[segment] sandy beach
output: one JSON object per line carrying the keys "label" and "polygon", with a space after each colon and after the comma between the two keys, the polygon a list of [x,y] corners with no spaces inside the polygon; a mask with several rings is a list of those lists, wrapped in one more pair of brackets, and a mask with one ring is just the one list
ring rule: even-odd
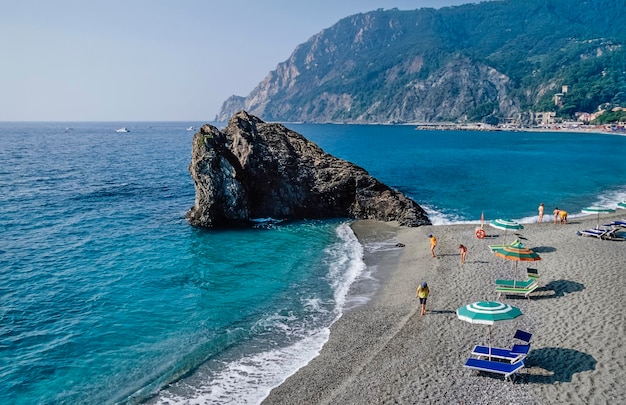
{"label": "sandy beach", "polygon": [[[626,351],[624,345],[625,329],[626,241],[610,241],[576,235],[576,231],[596,227],[597,216],[573,218],[566,225],[555,225],[551,222],[527,225],[518,233],[525,246],[534,249],[543,260],[529,264],[539,270],[539,288],[529,297],[502,296],[499,300],[521,308],[524,316],[493,326],[494,346],[508,347],[517,328],[532,332],[531,350],[526,360],[526,365],[512,382],[490,375],[466,369],[463,365],[475,344],[488,344],[488,327],[458,320],[455,312],[458,307],[477,301],[497,299],[494,284],[495,278],[512,278],[516,263],[496,257],[487,245],[513,242],[517,236],[485,225],[488,238],[478,239],[473,235],[477,225],[433,226],[410,228],[372,221],[357,221],[352,226],[360,241],[382,240],[405,244],[400,249],[378,253],[365,259],[368,265],[377,267],[374,276],[380,280],[381,287],[369,303],[347,311],[332,327],[329,340],[317,357],[269,394],[264,404],[530,404],[609,404],[626,403]],[[415,291],[421,281],[427,281],[431,290],[426,315],[421,317]],[[428,232],[438,238],[437,258],[430,258]],[[618,210],[615,214],[602,215],[601,222],[626,218],[626,210]],[[462,242],[468,249],[467,262],[461,267],[458,246]],[[521,262],[519,268],[525,270],[527,263]]]}

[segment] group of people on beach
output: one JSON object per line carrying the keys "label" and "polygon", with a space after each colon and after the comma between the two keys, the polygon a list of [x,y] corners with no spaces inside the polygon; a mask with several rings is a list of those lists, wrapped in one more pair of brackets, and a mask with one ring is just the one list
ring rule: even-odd
{"label": "group of people on beach", "polygon": [[[420,299],[421,311],[421,316],[425,315],[426,310],[425,309],[428,296],[430,292],[429,288],[426,282],[421,283],[416,292],[416,298]],[[553,212],[554,220],[554,224],[560,223],[566,225],[568,213],[564,210],[560,210],[557,206]],[[435,236],[429,233],[427,236],[430,242],[430,250],[432,259],[436,257],[435,250],[437,246],[437,240]],[[462,267],[465,263],[467,252],[467,247],[460,243],[459,247],[460,254],[460,263]],[[538,207],[539,218],[537,222],[542,223],[543,219],[545,206],[543,202]]]}
{"label": "group of people on beach", "polygon": [[[418,288],[416,292],[416,298],[419,298],[421,307],[421,316],[425,315],[425,308],[427,299],[430,292],[429,288],[426,282],[423,282]],[[432,258],[436,258],[435,249],[437,246],[437,240],[435,236],[431,234],[427,234],[430,241],[430,250]],[[467,252],[467,247],[462,244],[459,245],[460,257],[460,263],[462,267],[465,263]]]}
{"label": "group of people on beach", "polygon": [[[568,213],[564,210],[560,210],[557,206],[553,212],[554,220],[554,224],[557,224],[557,222],[563,224],[567,224],[567,219]],[[542,223],[544,214],[544,203],[540,203],[539,207],[538,208],[538,214],[539,214],[538,218],[538,223]]]}

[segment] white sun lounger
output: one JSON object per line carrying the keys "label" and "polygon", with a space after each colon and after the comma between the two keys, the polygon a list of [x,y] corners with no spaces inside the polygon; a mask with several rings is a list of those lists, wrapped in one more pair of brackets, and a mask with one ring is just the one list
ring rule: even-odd
{"label": "white sun lounger", "polygon": [[528,285],[524,287],[516,287],[501,285],[496,285],[496,291],[498,294],[498,299],[502,294],[517,295],[522,295],[527,298],[529,298],[529,294],[538,288],[538,284],[534,279],[533,282]]}

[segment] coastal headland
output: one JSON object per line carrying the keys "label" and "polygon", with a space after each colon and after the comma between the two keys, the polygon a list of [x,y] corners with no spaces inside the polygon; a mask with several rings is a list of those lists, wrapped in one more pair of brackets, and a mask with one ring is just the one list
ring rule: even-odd
{"label": "coastal headland", "polygon": [[[332,326],[329,339],[318,356],[270,393],[263,404],[425,404],[440,403],[463,404],[584,404],[625,403],[626,351],[624,344],[624,322],[626,318],[623,287],[626,283],[626,241],[612,241],[577,235],[575,231],[596,227],[597,216],[573,218],[568,224],[556,225],[551,222],[527,225],[516,235],[508,233],[505,242],[510,243],[517,239],[540,254],[542,260],[531,265],[539,270],[539,287],[529,298],[504,296],[498,299],[520,308],[524,314],[516,320],[497,324],[491,329],[494,346],[510,346],[515,329],[523,329],[533,334],[526,366],[512,382],[466,369],[463,365],[474,344],[488,344],[488,327],[457,320],[455,309],[476,301],[495,300],[494,279],[514,276],[515,263],[494,256],[487,245],[505,243],[503,232],[486,226],[487,238],[475,238],[476,225],[427,226],[416,228],[401,227],[396,224],[365,220],[355,221],[351,227],[362,243],[374,239],[404,244],[400,252],[379,252],[365,258],[367,264],[377,267],[374,276],[381,280],[381,287],[373,299],[364,305],[348,311]],[[420,316],[415,291],[421,281],[427,281],[431,290],[426,316]],[[437,258],[430,258],[428,232],[438,238]],[[626,209],[602,217],[603,222],[626,217]],[[459,243],[468,247],[467,262],[462,266],[460,262]]]}

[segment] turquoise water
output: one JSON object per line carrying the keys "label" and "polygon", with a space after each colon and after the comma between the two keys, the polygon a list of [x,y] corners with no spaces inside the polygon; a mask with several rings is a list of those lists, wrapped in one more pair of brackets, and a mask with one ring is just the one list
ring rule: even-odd
{"label": "turquoise water", "polygon": [[[195,199],[193,185],[188,172],[192,133],[184,128],[202,123],[0,123],[0,272],[0,386],[0,404],[184,403],[190,401],[213,403],[258,403],[272,388],[316,355],[328,336],[328,327],[347,308],[364,301],[375,287],[376,269],[366,268],[362,257],[375,251],[392,248],[392,242],[361,247],[343,219],[269,224],[237,231],[193,229],[183,218]],[[503,217],[533,222],[539,202],[544,202],[549,213],[556,205],[576,216],[584,206],[599,204],[614,206],[626,198],[626,137],[599,134],[415,131],[411,126],[289,125],[330,153],[360,165],[378,179],[408,194],[426,208],[435,224],[478,221],[483,210],[487,219]],[[348,292],[353,283],[361,285],[358,294]],[[132,130],[128,133],[114,133],[122,125]]]}

